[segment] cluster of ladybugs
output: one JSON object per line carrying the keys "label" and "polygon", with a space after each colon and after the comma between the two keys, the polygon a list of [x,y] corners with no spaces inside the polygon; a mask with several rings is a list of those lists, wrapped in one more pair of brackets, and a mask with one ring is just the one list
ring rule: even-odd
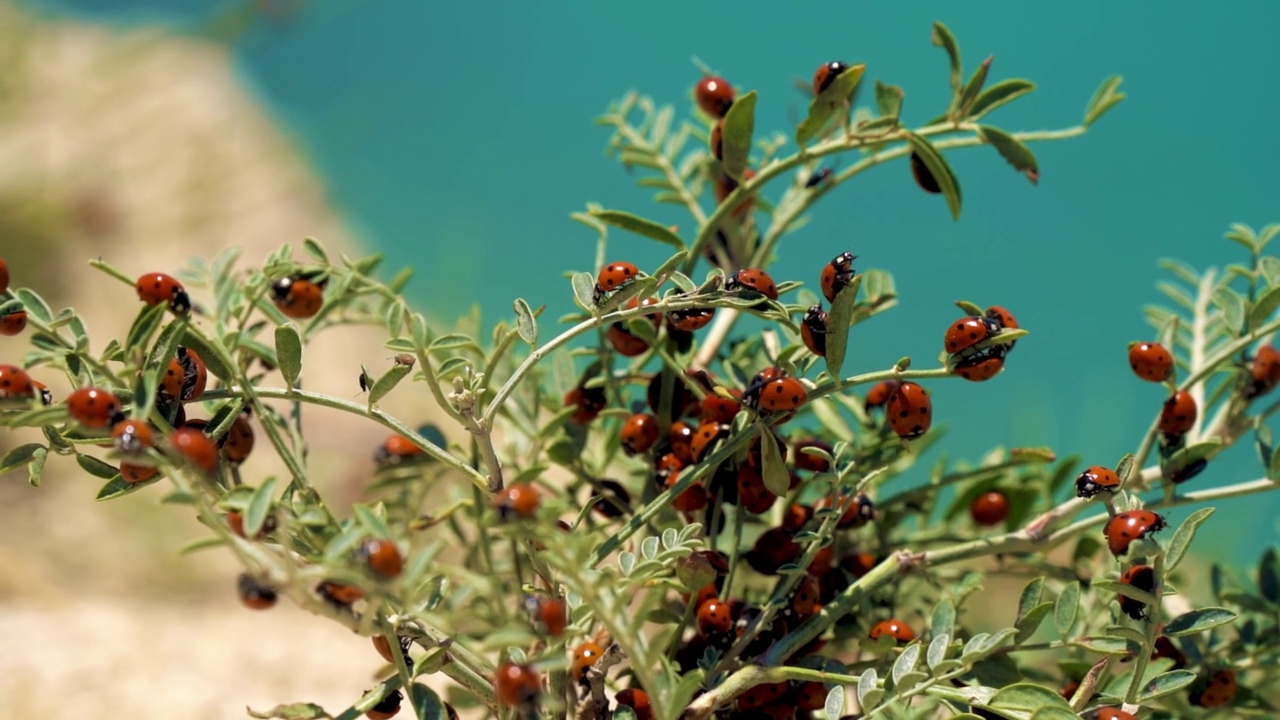
{"label": "cluster of ladybugs", "polygon": [[953,368],[953,372],[964,379],[975,382],[987,381],[1003,370],[1005,359],[1015,346],[1016,342],[981,345],[985,341],[1006,329],[1016,329],[1020,327],[1013,315],[1006,309],[1000,306],[990,306],[982,316],[971,316],[960,319],[950,325],[944,336],[944,348],[948,356],[948,364]]}

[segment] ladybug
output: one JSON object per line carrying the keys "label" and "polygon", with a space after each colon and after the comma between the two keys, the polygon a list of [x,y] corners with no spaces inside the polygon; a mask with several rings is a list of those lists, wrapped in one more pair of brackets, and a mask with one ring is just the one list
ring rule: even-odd
{"label": "ladybug", "polygon": [[1267,393],[1280,384],[1280,352],[1270,345],[1263,345],[1258,348],[1250,364],[1249,379],[1245,391],[1245,399],[1252,399]]}
{"label": "ladybug", "polygon": [[981,342],[999,331],[999,327],[992,321],[985,318],[975,317],[966,317],[951,324],[946,331],[944,338],[944,348],[947,353],[952,354],[960,353]]}
{"label": "ladybug", "polygon": [[1087,468],[1076,478],[1076,493],[1078,497],[1088,499],[1102,492],[1114,493],[1119,489],[1121,482],[1119,477],[1114,471],[1103,466],[1094,465]]}
{"label": "ladybug", "polygon": [[[704,509],[711,499],[705,487],[700,482],[696,482],[671,500],[671,508],[681,512],[692,513]],[[679,477],[678,473],[672,471],[663,483],[665,488],[672,488],[678,483]]]}
{"label": "ladybug", "polygon": [[[40,400],[43,405],[47,406],[53,404],[53,397],[52,392],[48,389],[46,385],[33,379],[31,383],[34,388],[37,392]],[[0,392],[0,398],[4,397],[3,392]]]}
{"label": "ladybug", "polygon": [[1228,669],[1224,669],[1216,672],[1209,678],[1207,684],[1192,691],[1189,698],[1191,704],[1202,707],[1211,708],[1220,707],[1230,704],[1234,699],[1238,689],[1237,677],[1234,671]]}
{"label": "ladybug", "polygon": [[322,307],[324,299],[323,295],[324,281],[317,281],[296,275],[276,280],[271,287],[272,299],[275,306],[287,317],[294,319],[307,319],[316,315]]}
{"label": "ladybug", "polygon": [[1166,523],[1163,517],[1153,512],[1146,510],[1133,510],[1115,515],[1105,524],[1104,532],[1110,551],[1116,556],[1124,555],[1128,550],[1132,541],[1158,531],[1166,527]]}
{"label": "ladybug", "polygon": [[525,605],[532,623],[540,633],[554,637],[560,637],[566,628],[568,615],[565,603],[557,598],[530,596],[526,598]]}
{"label": "ladybug", "polygon": [[996,346],[980,352],[974,356],[955,365],[953,373],[972,382],[982,382],[992,378],[1003,370],[1007,349],[1003,346]]}
{"label": "ladybug", "polygon": [[17,399],[33,399],[35,395],[35,384],[26,371],[14,365],[0,365],[0,400]]}
{"label": "ladybug", "polygon": [[748,512],[755,514],[761,514],[769,510],[777,499],[776,495],[766,488],[761,470],[747,462],[738,466],[737,475],[737,492],[738,504]]}
{"label": "ladybug", "polygon": [[[1096,720],[1136,720],[1136,717],[1132,714],[1116,708],[1101,708],[1097,711]],[[1071,696],[1067,696],[1068,701]]]}
{"label": "ladybug", "polygon": [[[1149,565],[1135,565],[1126,570],[1122,575],[1120,579],[1121,584],[1128,585],[1148,593],[1153,593],[1155,586],[1155,569]],[[1126,615],[1135,620],[1142,620],[1147,619],[1145,602],[1126,597],[1120,593],[1118,597],[1121,609]]]}
{"label": "ladybug", "polygon": [[[787,681],[775,683],[765,683],[753,686],[736,697],[735,706],[737,710],[741,711],[767,707],[784,697],[791,686]],[[769,720],[775,720],[770,715]]]}
{"label": "ladybug", "polygon": [[610,263],[598,272],[593,298],[597,304],[607,294],[620,288],[634,280],[639,274],[639,268],[632,263],[624,261],[619,261]]}
{"label": "ladybug", "polygon": [[839,562],[840,568],[855,578],[859,578],[865,575],[878,564],[878,560],[875,555],[869,552],[852,552],[843,556]]}
{"label": "ladybug", "polygon": [[1184,653],[1165,635],[1159,635],[1155,641],[1152,659],[1161,658],[1166,658],[1173,661],[1173,665],[1172,669],[1180,669],[1186,666],[1187,659]]}
{"label": "ladybug", "polygon": [[[693,441],[696,431],[684,421],[677,421],[671,424],[667,439],[671,455],[681,463],[681,468],[685,465],[695,462],[693,448]],[[709,423],[705,420],[703,426]]]}
{"label": "ladybug", "polygon": [[264,610],[269,609],[275,605],[277,600],[277,592],[271,586],[261,583],[248,573],[241,573],[238,578],[237,584],[238,592],[242,604],[249,608],[257,610]]}
{"label": "ladybug", "polygon": [[26,328],[28,321],[28,313],[24,310],[16,310],[0,316],[0,335],[7,336],[15,336],[19,334]]}
{"label": "ladybug", "polygon": [[127,483],[135,484],[147,481],[155,477],[160,472],[157,468],[126,463],[121,463],[118,468],[121,474],[122,480]]}
{"label": "ladybug", "polygon": [[709,145],[712,155],[718,160],[723,160],[723,120],[720,120],[715,123],[710,133]]}
{"label": "ladybug", "polygon": [[72,392],[67,398],[66,402],[70,415],[86,428],[103,428],[111,426],[124,419],[121,409],[120,401],[109,391],[93,388],[82,388]]}
{"label": "ladybug", "polygon": [[376,575],[386,579],[393,579],[401,574],[403,567],[403,558],[395,543],[387,539],[370,539],[361,545],[358,555],[362,562]]}
{"label": "ladybug", "polygon": [[808,439],[796,443],[793,456],[796,469],[820,473],[830,471],[830,462],[824,457],[800,452],[804,448],[815,448],[823,450],[830,455],[833,451],[832,445],[821,440],[815,439]]}
{"label": "ladybug", "polygon": [[[717,179],[713,187],[713,194],[718,204],[723,202],[739,187],[739,183],[723,172]],[[754,208],[754,198],[750,197],[740,203],[732,212],[733,217],[742,218]],[[751,168],[745,168],[742,173],[742,182],[750,181],[755,175],[755,171]]]}
{"label": "ladybug", "polygon": [[901,643],[908,643],[915,639],[915,634],[911,628],[903,621],[896,619],[889,619],[877,623],[871,630],[869,634],[870,639],[874,641],[883,636],[889,636]]}
{"label": "ladybug", "polygon": [[505,522],[515,519],[528,519],[534,516],[540,504],[540,494],[536,487],[528,483],[517,483],[509,486],[498,493],[495,498],[495,504],[499,519]]}
{"label": "ladybug", "polygon": [[747,562],[755,571],[768,575],[776,574],[781,566],[796,559],[800,553],[800,546],[794,541],[793,532],[783,527],[773,527],[760,535],[747,555]]}
{"label": "ladybug", "polygon": [[574,649],[571,664],[571,674],[578,682],[585,682],[587,670],[595,664],[605,652],[604,648],[597,643],[588,641],[581,644]]}
{"label": "ladybug", "polygon": [[845,509],[837,523],[837,528],[846,529],[860,527],[875,519],[876,512],[874,503],[869,496],[864,493],[860,492],[849,499],[847,494],[843,494],[833,502],[830,496],[824,497],[815,504],[815,509],[822,509],[845,504]]}
{"label": "ladybug", "polygon": [[[995,324],[997,330],[1006,329],[1016,329],[1020,328],[1019,324],[1011,313],[1003,307],[994,305],[987,308],[985,315],[987,319]],[[1008,343],[1008,349],[1012,350],[1017,341]]]}
{"label": "ladybug", "polygon": [[531,706],[536,700],[541,690],[541,679],[537,672],[529,666],[506,662],[499,666],[495,673],[494,690],[501,706],[518,708]]}
{"label": "ladybug", "polygon": [[226,434],[221,441],[222,451],[229,461],[237,465],[243,462],[251,452],[255,443],[255,437],[249,421],[249,415],[247,407],[232,423]]}
{"label": "ladybug", "polygon": [[576,424],[585,424],[595,419],[607,405],[607,397],[603,386],[588,388],[579,386],[566,393],[563,402],[566,407],[576,407],[575,412],[570,416],[570,421]]}
{"label": "ladybug", "polygon": [[835,79],[849,68],[848,64],[841,61],[831,61],[820,66],[815,72],[812,85],[814,94],[817,95],[821,94]]}
{"label": "ladybug", "polygon": [[170,360],[165,373],[160,382],[160,388],[165,394],[182,402],[189,402],[198,400],[206,389],[208,376],[206,365],[195,351],[179,346],[176,352],[176,357]]}
{"label": "ladybug", "polygon": [[201,430],[188,426],[173,431],[168,438],[169,444],[177,454],[183,457],[193,466],[206,473],[216,472],[218,460],[218,449],[214,442]]}
{"label": "ladybug", "polygon": [[316,592],[323,599],[336,606],[348,607],[363,598],[364,592],[358,587],[329,580],[324,580],[317,587]]}
{"label": "ladybug", "polygon": [[823,294],[827,301],[833,303],[838,293],[851,283],[856,271],[851,265],[858,257],[846,251],[838,255],[822,268],[820,282]]}
{"label": "ladybug", "polygon": [[868,412],[874,408],[882,407],[886,405],[899,385],[899,381],[893,380],[884,380],[875,384],[867,393],[864,403],[864,409]]}
{"label": "ladybug", "polygon": [[734,272],[725,284],[726,290],[735,291],[744,291],[756,293],[775,301],[779,298],[776,285],[770,276],[758,268],[743,268]]}
{"label": "ladybug", "polygon": [[[736,399],[731,399],[709,392],[700,403],[700,422],[730,423],[741,409],[741,403]],[[742,393],[735,389],[727,391],[736,398],[740,398]]]}
{"label": "ladybug", "polygon": [[149,306],[154,306],[164,303],[176,314],[187,314],[191,308],[191,303],[188,295],[180,282],[171,276],[163,273],[148,273],[139,277],[135,284],[138,297]]}
{"label": "ladybug", "polygon": [[392,434],[384,442],[375,453],[374,458],[375,462],[380,465],[393,465],[425,456],[425,452],[406,437],[399,434]]}
{"label": "ladybug", "polygon": [[[372,643],[379,654],[389,663],[395,663],[395,657],[391,649],[390,641],[386,635],[376,635],[372,637]],[[406,637],[398,637],[398,643],[403,657],[408,658],[408,654],[411,641]]]}
{"label": "ladybug", "polygon": [[696,625],[698,634],[704,638],[711,639],[729,633],[733,626],[733,618],[728,605],[719,599],[708,599],[697,608],[696,615]]}
{"label": "ladybug", "polygon": [[708,115],[715,118],[723,118],[734,101],[735,95],[733,87],[723,78],[711,75],[706,75],[695,85],[694,92],[695,100],[699,108]]}
{"label": "ladybug", "polygon": [[637,720],[653,720],[653,715],[650,700],[646,692],[642,689],[628,688],[616,692],[615,699],[618,705],[631,708]]}
{"label": "ladybug", "polygon": [[828,313],[823,311],[820,305],[815,305],[808,308],[802,322],[800,330],[801,339],[809,350],[820,357],[825,357],[827,348],[827,331]]}
{"label": "ladybug", "polygon": [[928,392],[918,384],[909,381],[900,383],[893,391],[887,403],[887,418],[892,429],[900,438],[908,440],[920,437],[930,429],[932,418],[932,405]]}
{"label": "ladybug", "polygon": [[797,586],[791,601],[791,610],[802,620],[807,619],[818,612],[821,608],[820,601],[820,587],[817,579],[812,574],[807,574],[801,580]]}
{"label": "ladybug", "polygon": [[799,380],[789,377],[782,377],[767,382],[758,388],[754,394],[743,395],[745,403],[763,413],[783,412],[793,410],[803,405],[807,398],[807,392],[804,386]]}
{"label": "ladybug", "polygon": [[1172,355],[1159,343],[1142,342],[1131,345],[1129,351],[1129,362],[1134,373],[1141,379],[1153,382],[1164,382],[1173,376],[1174,362]]}
{"label": "ladybug", "polygon": [[637,413],[629,418],[624,424],[620,432],[622,448],[628,453],[632,455],[648,451],[658,440],[660,433],[658,420],[654,416],[644,413]]}
{"label": "ladybug", "polygon": [[606,332],[606,338],[614,349],[621,355],[625,357],[634,357],[644,354],[649,348],[649,343],[631,333],[622,322],[615,322],[610,325]]}
{"label": "ladybug", "polygon": [[983,526],[993,526],[1002,523],[1009,516],[1010,504],[1009,498],[1003,493],[998,491],[991,491],[982,494],[975,498],[969,508],[971,516],[976,524]]}
{"label": "ladybug", "polygon": [[265,534],[273,532],[277,526],[276,518],[272,515],[267,515],[257,535],[252,538],[247,538],[245,533],[242,514],[238,511],[232,510],[227,513],[226,518],[229,526],[233,533],[242,538],[249,539],[255,539]]}
{"label": "ladybug", "polygon": [[830,167],[823,167],[814,172],[806,181],[804,187],[807,189],[812,189],[832,177],[834,170]]}
{"label": "ladybug", "polygon": [[1198,413],[1196,403],[1191,393],[1184,391],[1177,391],[1165,401],[1159,420],[1159,430],[1169,436],[1180,436],[1191,430],[1197,419]]}
{"label": "ladybug", "polygon": [[910,159],[912,174],[918,186],[927,193],[933,194],[937,194],[941,193],[941,188],[938,182],[917,152],[912,152]]}
{"label": "ladybug", "polygon": [[814,508],[808,505],[796,503],[791,503],[784,511],[781,523],[781,527],[792,532],[797,532],[803,528],[813,516]]}
{"label": "ladybug", "polygon": [[720,440],[727,437],[729,433],[729,427],[719,423],[711,422],[701,424],[693,434],[690,445],[693,462],[701,462],[715,444]]}
{"label": "ladybug", "polygon": [[687,308],[669,311],[667,318],[670,325],[681,331],[692,332],[702,328],[709,324],[715,315],[715,308]]}
{"label": "ladybug", "polygon": [[594,511],[607,518],[618,518],[630,512],[631,500],[630,494],[625,487],[615,480],[607,479],[598,482],[595,494],[600,496],[591,506]]}
{"label": "ladybug", "polygon": [[1077,680],[1073,680],[1063,687],[1059,694],[1067,700],[1070,701],[1079,687],[1081,682]]}
{"label": "ladybug", "polygon": [[121,453],[130,454],[137,454],[154,445],[152,429],[144,420],[122,420],[114,425],[112,429],[112,437],[114,445]]}
{"label": "ladybug", "polygon": [[398,690],[393,690],[385,696],[369,710],[364,715],[371,720],[388,720],[397,714],[400,710],[403,697],[402,693]]}
{"label": "ladybug", "polygon": [[10,272],[6,261],[2,258],[0,258],[0,294],[7,292],[10,282]]}

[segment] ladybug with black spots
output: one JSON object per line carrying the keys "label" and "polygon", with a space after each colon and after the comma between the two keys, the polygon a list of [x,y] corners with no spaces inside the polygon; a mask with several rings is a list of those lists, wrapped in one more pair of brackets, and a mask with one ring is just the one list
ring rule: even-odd
{"label": "ladybug with black spots", "polygon": [[901,439],[910,440],[921,437],[930,429],[932,420],[932,403],[928,391],[914,382],[906,381],[901,383],[894,390],[886,404],[888,423],[893,430]]}
{"label": "ladybug with black spots", "polygon": [[598,304],[604,296],[632,282],[641,273],[635,264],[624,261],[616,261],[608,264],[599,271],[594,289],[593,300]]}
{"label": "ladybug with black spots", "polygon": [[320,311],[324,301],[324,290],[327,280],[312,276],[294,275],[276,280],[271,287],[271,297],[276,308],[287,317],[294,319],[308,319],[315,316]]}
{"label": "ladybug with black spots", "polygon": [[495,498],[495,504],[500,520],[505,522],[517,519],[529,519],[535,515],[540,505],[540,494],[536,487],[528,483],[515,483],[500,491]]}
{"label": "ladybug with black spots", "polygon": [[909,643],[915,639],[915,633],[907,623],[898,619],[894,618],[879,622],[872,628],[869,634],[870,639],[874,641],[884,636],[892,637],[899,643]]}
{"label": "ladybug with black spots", "polygon": [[208,373],[206,365],[195,351],[182,346],[178,346],[175,357],[170,360],[165,373],[160,380],[160,390],[168,396],[181,402],[192,402],[198,400],[203,394],[207,386]]}
{"label": "ladybug with black spots", "polygon": [[0,335],[5,336],[15,336],[20,334],[26,327],[28,323],[28,314],[25,310],[17,309],[0,316]]}
{"label": "ladybug with black spots", "polygon": [[859,257],[846,250],[835,257],[823,267],[820,276],[820,283],[823,294],[829,303],[834,303],[838,293],[850,284],[856,272],[852,264]]}
{"label": "ladybug with black spots", "polygon": [[1198,408],[1194,398],[1190,392],[1180,390],[1171,395],[1164,403],[1157,428],[1167,436],[1180,436],[1191,430],[1194,426],[1198,416]]}
{"label": "ladybug with black spots", "polygon": [[886,406],[889,400],[897,389],[900,383],[895,380],[884,380],[876,383],[868,392],[864,400],[864,410],[868,412],[874,409]]}
{"label": "ladybug with black spots", "polygon": [[1238,683],[1236,673],[1229,669],[1223,669],[1215,672],[1204,682],[1192,690],[1189,699],[1192,705],[1208,708],[1222,707],[1231,704],[1238,691]]}
{"label": "ladybug with black spots", "polygon": [[1089,499],[1102,492],[1115,493],[1120,487],[1121,481],[1116,472],[1103,466],[1094,465],[1087,468],[1077,476],[1075,484],[1077,497]]}
{"label": "ladybug with black spots", "polygon": [[375,538],[366,541],[361,546],[357,554],[361,561],[376,575],[384,579],[393,579],[401,574],[403,567],[403,558],[398,548],[394,542],[388,539]]}
{"label": "ladybug with black spots", "polygon": [[110,391],[89,387],[75,390],[67,398],[66,402],[69,413],[78,422],[86,428],[104,428],[114,425],[124,419],[121,409],[121,403]]}
{"label": "ladybug with black spots", "polygon": [[657,418],[646,413],[637,413],[629,418],[624,424],[620,432],[621,444],[626,453],[633,455],[646,452],[654,446],[659,438],[660,429]]}
{"label": "ladybug with black spots", "polygon": [[1145,537],[1166,527],[1166,521],[1162,516],[1147,510],[1132,510],[1117,514],[1108,521],[1104,528],[1104,535],[1113,554],[1118,557],[1127,553],[1133,541]]}
{"label": "ladybug with black spots", "polygon": [[16,366],[10,365],[0,365],[0,400],[35,399],[35,387],[34,382],[26,371]]}
{"label": "ladybug with black spots", "polygon": [[825,357],[827,352],[828,314],[822,310],[821,305],[815,305],[808,308],[802,320],[800,332],[801,338],[805,345],[811,352],[820,357]]}
{"label": "ladybug with black spots", "polygon": [[953,369],[953,373],[970,382],[984,382],[994,377],[1004,369],[1007,346],[997,345],[979,351],[971,357],[965,359],[956,364]]}
{"label": "ladybug with black spots", "polygon": [[251,609],[264,610],[272,608],[277,603],[277,592],[273,587],[259,581],[247,573],[243,573],[238,576],[237,585],[238,593],[242,604]]}
{"label": "ladybug with black spots", "polygon": [[[1147,593],[1153,593],[1156,582],[1155,569],[1151,565],[1133,565],[1123,573],[1120,579],[1121,585],[1127,585]],[[1143,620],[1147,618],[1145,602],[1127,597],[1121,593],[1118,598],[1122,612],[1134,620]]]}
{"label": "ladybug with black spots", "polygon": [[776,285],[772,278],[762,270],[757,268],[743,268],[736,271],[730,276],[725,285],[726,290],[742,293],[754,293],[775,301],[779,298]]}
{"label": "ladybug with black spots", "polygon": [[139,298],[150,307],[166,303],[171,311],[180,315],[188,313],[191,309],[191,301],[184,287],[178,280],[167,274],[157,272],[145,274],[139,277],[135,284],[135,288]]}
{"label": "ladybug with black spots", "polygon": [[944,348],[947,353],[952,354],[960,353],[972,347],[998,332],[999,328],[995,322],[983,317],[975,317],[969,316],[953,322],[948,328],[944,337]]}
{"label": "ladybug with black spots", "polygon": [[577,646],[574,651],[571,663],[571,676],[580,683],[587,681],[586,673],[603,655],[605,650],[602,646],[594,642],[588,641]]}
{"label": "ladybug with black spots", "polygon": [[831,85],[837,77],[849,69],[849,65],[841,61],[830,61],[819,66],[815,72],[812,85],[814,94],[819,95]]}
{"label": "ladybug with black spots", "polygon": [[1164,382],[1172,377],[1174,369],[1174,359],[1168,350],[1158,343],[1145,342],[1131,344],[1129,351],[1129,362],[1132,370],[1139,378],[1151,382]]}
{"label": "ladybug with black spots", "polygon": [[385,696],[369,710],[364,714],[371,720],[388,720],[398,714],[400,710],[403,696],[400,690],[393,690]]}

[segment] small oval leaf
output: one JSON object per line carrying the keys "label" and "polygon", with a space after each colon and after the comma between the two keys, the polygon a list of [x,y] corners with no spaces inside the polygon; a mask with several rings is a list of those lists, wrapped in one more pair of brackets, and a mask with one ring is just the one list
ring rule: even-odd
{"label": "small oval leaf", "polygon": [[1197,633],[1232,622],[1238,617],[1235,612],[1221,607],[1208,607],[1187,612],[1169,621],[1165,626],[1163,632],[1166,636],[1175,637]]}
{"label": "small oval leaf", "polygon": [[300,375],[302,359],[302,341],[297,329],[292,323],[278,326],[275,331],[275,348],[280,370],[287,385],[291,388],[295,386]]}
{"label": "small oval leaf", "polygon": [[684,250],[685,242],[666,225],[622,211],[615,210],[593,209],[591,215],[610,224],[637,234],[675,247]]}
{"label": "small oval leaf", "polygon": [[513,303],[513,307],[517,315],[517,330],[521,339],[531,346],[536,346],[538,330],[536,318],[528,303],[522,298],[517,298]]}
{"label": "small oval leaf", "polygon": [[742,175],[748,164],[754,125],[754,117],[757,95],[754,90],[735,98],[723,120],[722,137],[722,155],[723,171],[736,181],[741,181]]}

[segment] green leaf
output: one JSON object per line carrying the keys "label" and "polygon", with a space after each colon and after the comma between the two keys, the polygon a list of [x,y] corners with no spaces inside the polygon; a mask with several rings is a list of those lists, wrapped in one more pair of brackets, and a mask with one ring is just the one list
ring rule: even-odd
{"label": "green leaf", "polygon": [[47,324],[53,320],[53,312],[47,304],[39,295],[27,288],[18,288],[12,291],[22,302],[27,311],[36,318]]}
{"label": "green leaf", "polygon": [[1117,91],[1122,81],[1121,76],[1114,76],[1104,81],[1090,101],[1086,109],[1084,124],[1086,128],[1090,126],[1104,115],[1109,110],[1124,99],[1127,95]]}
{"label": "green leaf", "polygon": [[[149,353],[146,363],[147,367],[159,367],[162,373],[167,366],[169,361],[176,356],[176,350],[187,327],[187,321],[183,319],[177,319],[170,323],[163,329]],[[201,358],[205,359],[202,353]]]}
{"label": "green leaf", "polygon": [[1175,474],[1198,460],[1208,461],[1222,449],[1222,442],[1218,440],[1211,440],[1186,447],[1174,453],[1164,465],[1167,475]]}
{"label": "green leaf", "polygon": [[1032,151],[1018,139],[1002,130],[991,126],[978,126],[978,134],[983,140],[994,147],[1007,162],[1016,170],[1023,173],[1033,185],[1038,183],[1039,176],[1038,163]]}
{"label": "green leaf", "polygon": [[1226,286],[1222,286],[1215,290],[1212,297],[1214,302],[1222,311],[1225,323],[1233,334],[1239,334],[1243,326],[1245,309],[1244,300],[1238,293]]}
{"label": "green leaf", "polygon": [[839,378],[847,350],[848,338],[855,310],[856,300],[862,276],[858,275],[838,293],[831,307],[827,320],[826,353],[825,360],[828,373],[834,378]]}
{"label": "green leaf", "polygon": [[268,478],[257,488],[253,492],[246,510],[244,520],[244,531],[247,538],[253,538],[257,536],[263,527],[270,512],[278,479],[273,476]]}
{"label": "green leaf", "polygon": [[1269,547],[1263,554],[1260,561],[1258,577],[1258,582],[1260,593],[1264,598],[1273,603],[1280,602],[1280,560],[1274,547]]}
{"label": "green leaf", "polygon": [[267,719],[294,720],[320,720],[327,719],[332,717],[319,705],[312,703],[293,703],[295,704],[279,705],[267,711],[255,711],[246,707],[247,712],[252,718]]}
{"label": "green leaf", "polygon": [[1273,287],[1258,299],[1249,313],[1249,330],[1256,330],[1264,325],[1280,305],[1280,287]]}
{"label": "green leaf", "polygon": [[955,38],[946,26],[940,22],[934,22],[932,36],[932,43],[936,46],[944,48],[948,55],[950,64],[950,82],[953,92],[959,93],[962,80],[962,68],[960,52]]}
{"label": "green leaf", "polygon": [[973,105],[985,84],[993,58],[989,55],[974,72],[959,98],[956,118],[963,118],[967,116],[969,108]]}
{"label": "green leaf", "polygon": [[517,298],[513,303],[513,308],[517,315],[517,331],[522,340],[531,346],[536,346],[538,330],[537,321],[532,310],[527,302],[522,298]]}
{"label": "green leaf", "polygon": [[373,509],[366,505],[361,503],[357,503],[352,506],[353,513],[367,532],[376,536],[384,538],[392,538],[393,534],[384,519],[373,511]]}
{"label": "green leaf", "polygon": [[39,448],[32,455],[28,465],[28,480],[30,485],[34,487],[39,487],[41,483],[42,475],[48,455],[47,449]]}
{"label": "green leaf", "polygon": [[1079,581],[1073,581],[1064,587],[1056,600],[1054,608],[1054,619],[1055,627],[1061,637],[1067,637],[1076,620],[1078,612],[1081,587]]}
{"label": "green leaf", "polygon": [[915,152],[921,159],[938,184],[954,219],[959,219],[961,207],[961,195],[959,183],[949,165],[943,157],[929,141],[913,132],[906,131],[908,140]]}
{"label": "green leaf", "polygon": [[1114,469],[1122,484],[1129,480],[1129,476],[1132,472],[1134,467],[1135,459],[1133,453],[1128,453],[1121,458]]}
{"label": "green leaf", "polygon": [[291,388],[295,386],[299,378],[302,365],[302,342],[297,328],[291,323],[278,326],[275,331],[275,348],[280,370],[287,385]]}
{"label": "green leaf", "polygon": [[879,680],[877,672],[874,668],[869,668],[862,673],[859,679],[857,686],[857,697],[862,708],[873,708],[883,696],[883,690],[878,687]]}
{"label": "green leaf", "polygon": [[1111,655],[1130,655],[1136,653],[1140,647],[1139,644],[1125,638],[1112,636],[1085,636],[1071,640],[1071,643],[1095,652]]}
{"label": "green leaf", "polygon": [[838,720],[843,716],[846,698],[845,693],[845,688],[841,685],[835,685],[829,691],[824,703],[824,715],[826,720]]}
{"label": "green leaf", "polygon": [[1043,707],[1036,710],[1029,716],[1028,720],[1078,720],[1079,716],[1071,709],[1065,709],[1058,707]]}
{"label": "green leaf", "polygon": [[914,642],[905,648],[895,661],[891,669],[891,675],[896,688],[900,687],[902,683],[902,678],[915,669],[919,659],[921,648],[920,643]]}
{"label": "green leaf", "polygon": [[[666,225],[622,211],[599,209],[592,209],[589,214],[607,223],[677,248],[684,249],[685,243],[681,238],[669,229]],[[594,290],[594,279],[591,284]]]}
{"label": "green leaf", "polygon": [[722,137],[722,169],[729,177],[740,182],[744,171],[748,166],[754,127],[754,115],[757,98],[756,91],[750,91],[734,100],[723,120]]}
{"label": "green leaf", "polygon": [[327,265],[330,261],[325,251],[318,241],[310,237],[303,239],[303,250],[322,263]]}
{"label": "green leaf", "polygon": [[422,684],[415,682],[410,686],[409,691],[411,698],[411,705],[417,708],[417,720],[445,720],[448,716],[448,712],[439,696],[433,690]]}
{"label": "green leaf", "polygon": [[829,86],[811,100],[807,117],[797,128],[795,137],[797,144],[803,147],[819,133],[837,112],[847,111],[848,103],[862,76],[865,69],[865,64],[858,64],[850,67],[830,82]]}
{"label": "green leaf", "polygon": [[975,101],[970,109],[969,116],[970,120],[976,120],[993,110],[1021,96],[1032,92],[1036,86],[1029,81],[1021,79],[1011,79],[999,82],[986,89]]}
{"label": "green leaf", "polygon": [[143,348],[148,345],[152,336],[163,320],[167,308],[163,303],[153,306],[144,306],[134,321],[127,335],[125,348]]}
{"label": "green leaf", "polygon": [[790,487],[790,475],[781,457],[777,441],[772,431],[766,428],[760,435],[760,441],[762,452],[762,473],[765,486],[771,492],[780,497],[786,497]]}
{"label": "green leaf", "polygon": [[1070,711],[1070,705],[1062,696],[1055,691],[1046,687],[1030,683],[1016,683],[1000,689],[992,698],[988,706],[994,709],[1002,709],[1019,710],[1034,712],[1044,708],[1058,708]]}
{"label": "green leaf", "polygon": [[77,453],[76,458],[77,464],[88,473],[100,479],[108,480],[120,475],[118,469],[95,457]]}
{"label": "green leaf", "polygon": [[371,407],[383,398],[401,382],[403,378],[409,375],[413,369],[410,365],[396,364],[392,365],[386,372],[375,381],[369,390],[368,403]]}
{"label": "green leaf", "polygon": [[1037,577],[1029,582],[1021,592],[1018,607],[1015,624],[1021,621],[1032,609],[1040,604],[1042,599],[1045,580],[1044,577]]}
{"label": "green leaf", "polygon": [[895,118],[899,117],[904,97],[904,91],[900,87],[884,84],[878,78],[875,82],[875,92],[878,112],[881,116]]}
{"label": "green leaf", "polygon": [[154,480],[162,476],[157,474],[153,480],[139,483],[129,483],[125,481],[118,475],[114,478],[108,481],[99,491],[95,500],[103,501],[117,498],[135,492],[153,484]]}
{"label": "green leaf", "polygon": [[1165,565],[1166,572],[1170,571],[1178,565],[1193,539],[1199,526],[1214,512],[1215,508],[1209,507],[1195,511],[1182,522],[1173,535],[1167,547]]}
{"label": "green leaf", "polygon": [[1055,604],[1051,602],[1042,602],[1032,608],[1017,621],[1017,633],[1015,637],[1015,643],[1020,644],[1026,641],[1036,633],[1044,619],[1054,608]]}
{"label": "green leaf", "polygon": [[1236,613],[1228,609],[1220,607],[1206,607],[1185,613],[1169,621],[1165,626],[1163,632],[1167,637],[1178,637],[1198,633],[1234,621],[1237,617]]}
{"label": "green leaf", "polygon": [[934,610],[930,627],[932,632],[935,636],[944,634],[949,635],[953,632],[956,613],[955,605],[949,600],[943,600],[937,604]]}
{"label": "green leaf", "polygon": [[1178,669],[1158,675],[1146,682],[1139,691],[1137,702],[1141,704],[1146,704],[1155,699],[1178,691],[1190,685],[1196,680],[1197,676],[1194,672]]}
{"label": "green leaf", "polygon": [[187,328],[182,336],[181,344],[197,353],[205,364],[209,373],[222,380],[229,381],[234,378],[234,371],[223,361],[224,355],[218,351],[197,332]]}
{"label": "green leaf", "polygon": [[938,665],[945,659],[950,643],[950,636],[946,633],[936,634],[930,642],[927,649],[926,656],[926,661],[930,669],[936,670]]}
{"label": "green leaf", "polygon": [[594,314],[595,310],[594,296],[595,278],[591,273],[583,272],[575,274],[572,278],[572,287],[576,303],[583,309]]}
{"label": "green leaf", "polygon": [[13,448],[0,459],[0,475],[7,473],[24,466],[30,461],[35,454],[37,450],[45,449],[44,445],[37,443],[29,443]]}

